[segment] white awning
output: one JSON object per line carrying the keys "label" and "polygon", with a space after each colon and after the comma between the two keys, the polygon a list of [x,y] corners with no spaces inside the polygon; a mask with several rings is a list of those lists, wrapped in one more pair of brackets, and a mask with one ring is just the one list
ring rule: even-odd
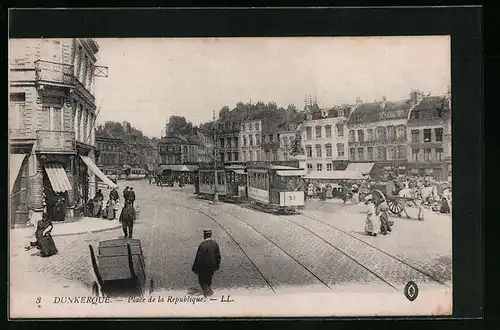
{"label": "white awning", "polygon": [[10,187],[10,191],[12,194],[12,190],[16,180],[18,176],[23,162],[26,156],[25,154],[10,154],[9,165],[9,171]]}
{"label": "white awning", "polygon": [[276,174],[279,176],[303,176],[307,174],[307,171],[303,170],[285,170],[281,171],[276,171]]}
{"label": "white awning", "polygon": [[70,182],[66,174],[66,172],[62,164],[58,163],[45,163],[44,167],[52,187],[52,190],[57,193],[62,192],[71,191],[72,187]]}
{"label": "white awning", "polygon": [[361,174],[366,175],[370,173],[373,168],[375,164],[376,163],[349,163],[346,169],[346,171],[359,171]]}
{"label": "white awning", "polygon": [[116,184],[107,177],[97,166],[93,161],[92,159],[86,156],[80,155],[81,158],[92,172],[107,185],[112,188],[118,188],[118,185]]}
{"label": "white awning", "polygon": [[305,176],[306,179],[310,179],[331,180],[365,180],[364,176],[358,171],[351,171],[345,170],[343,171],[317,171],[311,172]]}
{"label": "white awning", "polygon": [[236,169],[232,171],[234,171],[234,173],[242,175],[245,175],[246,173],[244,170],[240,169]]}

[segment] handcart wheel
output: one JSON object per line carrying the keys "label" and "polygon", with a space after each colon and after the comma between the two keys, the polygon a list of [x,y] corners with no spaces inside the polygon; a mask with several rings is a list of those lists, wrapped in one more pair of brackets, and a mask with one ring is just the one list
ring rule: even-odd
{"label": "handcart wheel", "polygon": [[149,294],[151,295],[153,293],[154,287],[154,282],[152,278],[150,279],[150,283]]}
{"label": "handcart wheel", "polygon": [[388,203],[389,209],[392,213],[396,215],[400,215],[403,210],[403,208],[401,204],[397,201],[389,200]]}
{"label": "handcart wheel", "polygon": [[96,297],[99,297],[99,287],[97,283],[97,282],[94,281],[92,285],[92,295]]}

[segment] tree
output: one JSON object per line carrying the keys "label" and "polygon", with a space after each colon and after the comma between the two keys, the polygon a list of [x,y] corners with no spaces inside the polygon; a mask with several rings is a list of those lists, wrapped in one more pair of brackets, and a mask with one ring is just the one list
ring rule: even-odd
{"label": "tree", "polygon": [[293,140],[292,147],[291,155],[294,156],[300,155],[304,155],[305,153],[305,152],[301,145],[301,138],[300,133],[296,133],[295,139]]}
{"label": "tree", "polygon": [[166,126],[166,135],[175,135],[179,134],[186,135],[191,135],[193,132],[193,126],[191,122],[188,122],[184,116],[171,116],[169,119],[168,123]]}

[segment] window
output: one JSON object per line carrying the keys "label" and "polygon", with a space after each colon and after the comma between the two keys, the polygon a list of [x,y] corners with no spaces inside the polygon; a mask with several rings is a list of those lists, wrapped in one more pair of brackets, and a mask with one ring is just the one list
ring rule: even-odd
{"label": "window", "polygon": [[311,163],[310,165],[308,162],[307,167],[308,172],[311,172],[313,167]]}
{"label": "window", "polygon": [[419,149],[415,148],[412,148],[412,161],[414,162],[418,162],[419,160]]}
{"label": "window", "polygon": [[420,139],[420,131],[418,130],[412,130],[411,133],[411,140],[412,138],[411,142],[414,143],[419,143]]}
{"label": "window", "polygon": [[322,150],[321,145],[316,145],[315,147],[316,153],[316,157],[322,157]]}
{"label": "window", "polygon": [[392,126],[387,126],[387,134],[388,140],[393,141],[397,140],[396,139],[396,127],[391,125]]}
{"label": "window", "polygon": [[315,129],[315,133],[316,139],[320,139],[322,137],[321,126],[316,126]]}
{"label": "window", "polygon": [[397,147],[392,147],[392,146],[387,148],[388,158],[386,159],[391,160],[396,160],[398,156],[397,154],[398,150]]}
{"label": "window", "polygon": [[353,130],[349,130],[348,141],[349,142],[355,142],[355,131]]}
{"label": "window", "polygon": [[322,171],[322,164],[316,164],[316,170],[318,171]]}
{"label": "window", "polygon": [[289,156],[287,152],[285,152],[283,153],[284,159],[285,160],[289,160]]}
{"label": "window", "polygon": [[367,160],[373,160],[373,147],[368,147],[367,150]]}
{"label": "window", "polygon": [[435,141],[438,142],[443,142],[443,128],[436,128],[435,131]]}
{"label": "window", "polygon": [[325,125],[325,134],[326,138],[331,138],[332,136],[331,125],[327,125],[326,127]]}
{"label": "window", "polygon": [[326,144],[325,147],[326,153],[326,157],[332,157],[332,145],[330,144]]}
{"label": "window", "polygon": [[306,153],[307,157],[311,158],[312,156],[312,147],[309,145],[307,145],[306,148]]}
{"label": "window", "polygon": [[397,140],[401,141],[405,141],[406,139],[406,130],[405,125],[398,125],[397,128],[397,133],[396,131],[397,137],[396,135]]}
{"label": "window", "polygon": [[289,145],[292,146],[293,146],[294,140],[294,139],[291,135],[289,138]]}
{"label": "window", "polygon": [[433,149],[428,148],[424,149],[424,161],[429,161],[431,160],[431,156],[432,150]]}
{"label": "window", "polygon": [[327,170],[328,171],[332,171],[333,168],[332,163],[328,163],[326,164]]}
{"label": "window", "polygon": [[260,136],[261,135],[257,134],[255,136],[256,145],[259,146],[261,141],[260,140]]}
{"label": "window", "polygon": [[249,135],[249,145],[252,146],[254,145],[253,140],[254,140],[252,135]]}
{"label": "window", "polygon": [[21,129],[25,128],[24,123],[25,110],[26,106],[25,101],[25,93],[10,93],[9,113],[8,117],[9,121],[9,129]]}
{"label": "window", "polygon": [[358,137],[358,141],[360,142],[364,142],[364,132],[363,130],[359,130],[357,131]]}
{"label": "window", "polygon": [[344,144],[342,143],[337,143],[337,153],[338,157],[344,157],[345,155]]}
{"label": "window", "polygon": [[367,129],[367,141],[374,141],[373,129]]}
{"label": "window", "polygon": [[219,146],[220,148],[224,148],[224,139],[222,138],[220,139],[219,140]]}
{"label": "window", "polygon": [[227,161],[230,161],[228,162],[232,161],[232,154],[231,153],[227,153]]}
{"label": "window", "polygon": [[277,151],[275,150],[273,150],[272,153],[273,161],[277,161],[278,159]]}
{"label": "window", "polygon": [[246,147],[247,145],[247,138],[245,135],[243,138],[243,146]]}
{"label": "window", "polygon": [[337,134],[339,137],[343,137],[344,135],[344,125],[342,124],[337,124],[336,127]]}
{"label": "window", "polygon": [[355,148],[350,148],[349,160],[355,160]]}
{"label": "window", "polygon": [[253,127],[251,123],[249,123],[248,126],[249,131],[252,131],[253,129]]}
{"label": "window", "polygon": [[306,127],[306,139],[308,140],[312,139],[312,128],[310,127]]}
{"label": "window", "polygon": [[402,145],[399,145],[397,148],[397,158],[400,159],[405,159],[407,158],[406,153],[406,146]]}
{"label": "window", "polygon": [[364,158],[364,148],[360,147],[357,151],[358,151],[358,160],[362,161],[366,160]]}
{"label": "window", "polygon": [[259,123],[255,123],[255,130],[258,131],[260,130],[260,126]]}
{"label": "window", "polygon": [[435,149],[436,155],[436,161],[443,161],[443,148],[437,148]]}
{"label": "window", "polygon": [[432,129],[424,129],[423,133],[424,137],[424,142],[430,142],[432,141],[431,130]]}
{"label": "window", "polygon": [[377,152],[378,150],[378,160],[387,160],[387,151],[385,147],[378,147]]}
{"label": "window", "polygon": [[253,161],[254,160],[253,155],[253,151],[249,151],[249,161]]}
{"label": "window", "polygon": [[386,132],[386,128],[384,127],[379,127],[381,126],[377,127],[377,140],[380,141],[385,141],[387,138]]}

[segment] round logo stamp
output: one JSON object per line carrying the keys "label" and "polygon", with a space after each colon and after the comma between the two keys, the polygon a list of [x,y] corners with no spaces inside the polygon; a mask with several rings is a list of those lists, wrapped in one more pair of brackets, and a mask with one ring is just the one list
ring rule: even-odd
{"label": "round logo stamp", "polygon": [[409,301],[414,301],[418,296],[419,291],[418,287],[416,283],[412,281],[409,281],[406,285],[404,289],[404,293],[406,297]]}

